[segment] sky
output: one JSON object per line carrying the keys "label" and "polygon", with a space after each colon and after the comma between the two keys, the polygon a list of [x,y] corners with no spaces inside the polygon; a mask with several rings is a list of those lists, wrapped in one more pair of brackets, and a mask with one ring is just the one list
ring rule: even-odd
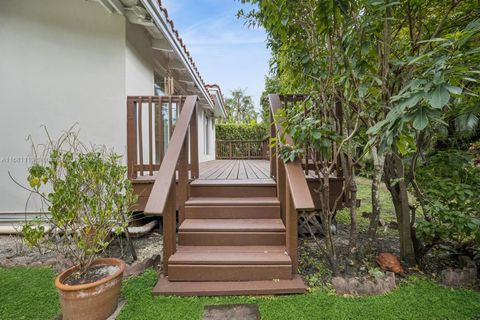
{"label": "sky", "polygon": [[244,25],[244,20],[236,17],[237,11],[243,7],[247,12],[249,7],[244,6],[237,0],[163,0],[162,4],[167,8],[168,12],[198,67],[201,74],[206,83],[215,83],[219,85],[225,97],[229,96],[231,91],[238,88],[246,89],[247,94],[252,96],[257,110],[259,110],[259,100],[264,87],[264,77],[268,72],[268,64],[270,53],[266,46],[266,32],[260,28],[251,29]]}

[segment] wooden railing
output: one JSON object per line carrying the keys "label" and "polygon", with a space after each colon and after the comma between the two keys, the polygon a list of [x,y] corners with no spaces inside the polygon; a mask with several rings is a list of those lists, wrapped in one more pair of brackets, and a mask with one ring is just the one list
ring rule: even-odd
{"label": "wooden railing", "polygon": [[[275,178],[277,185],[277,194],[281,204],[281,215],[286,227],[286,246],[287,252],[292,259],[292,269],[293,273],[297,273],[298,269],[298,254],[297,250],[298,234],[298,211],[307,211],[314,210],[315,207],[302,166],[301,160],[297,159],[292,162],[285,163],[278,156],[274,145],[270,146],[270,175]],[[275,138],[284,133],[283,127],[274,121],[274,116],[279,108],[283,108],[286,102],[281,100],[278,94],[269,94],[270,109],[271,131],[271,138]],[[292,144],[291,136],[285,135],[288,144]]]}
{"label": "wooden railing", "polygon": [[[168,104],[171,135],[166,152],[160,156],[160,164],[152,164],[152,151],[153,140],[152,135],[153,127],[152,123],[157,118],[150,116],[148,123],[149,160],[148,165],[143,164],[141,160],[137,161],[135,150],[142,154],[142,147],[141,143],[134,144],[138,147],[129,150],[129,161],[132,167],[131,174],[135,176],[146,171],[149,175],[158,166],[158,172],[144,211],[146,215],[163,216],[163,228],[164,242],[163,259],[165,276],[168,272],[168,259],[176,250],[176,210],[178,209],[180,222],[184,221],[184,206],[188,196],[188,187],[189,177],[194,178],[198,177],[199,172],[197,128],[197,96],[177,97],[147,97],[129,98],[128,103],[129,116],[128,125],[129,139],[134,139],[133,132],[137,132],[140,136],[142,131],[141,126],[143,121],[139,120],[143,101],[148,101],[149,115],[153,114],[151,110],[154,102]],[[178,118],[173,128],[173,103],[177,104],[179,112]],[[133,112],[136,107],[137,113]],[[134,123],[138,124],[136,129]]]}
{"label": "wooden railing", "polygon": [[216,158],[219,159],[268,159],[269,138],[262,140],[216,140]]}
{"label": "wooden railing", "polygon": [[[165,151],[172,136],[178,116],[186,101],[187,96],[131,96],[127,98],[127,154],[128,176],[131,180],[149,176],[152,178],[158,171],[165,156]],[[189,164],[195,176],[198,176],[198,165],[193,160]],[[198,156],[198,150],[195,149],[191,160]],[[198,142],[194,139],[196,141],[191,140],[193,145],[197,146]]]}

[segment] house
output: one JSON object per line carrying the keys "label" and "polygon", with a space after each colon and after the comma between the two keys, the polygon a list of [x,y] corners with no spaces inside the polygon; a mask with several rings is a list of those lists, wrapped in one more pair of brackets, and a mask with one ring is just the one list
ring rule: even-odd
{"label": "house", "polygon": [[[0,93],[3,114],[0,120],[0,221],[3,225],[24,219],[26,194],[9,179],[8,172],[19,181],[26,181],[26,167],[30,160],[26,136],[43,137],[41,123],[55,136],[76,122],[81,129],[81,139],[108,146],[125,155],[129,178],[139,199],[134,209],[163,222],[163,273],[152,293],[159,295],[225,295],[302,293],[307,289],[298,273],[297,233],[299,212],[316,209],[309,186],[312,179],[309,158],[284,164],[273,147],[262,142],[250,156],[261,150],[270,159],[215,160],[215,119],[226,116],[220,86],[205,83],[165,8],[156,0],[2,0],[0,4],[0,75]],[[279,109],[302,101],[302,97],[270,94],[271,116]],[[280,124],[272,123],[271,138],[283,131]],[[35,204],[28,205],[27,218],[36,215]],[[248,141],[248,149],[256,144]]]}
{"label": "house", "polygon": [[[198,95],[198,155],[201,162],[215,159],[215,118],[226,116],[219,86],[207,86],[167,12],[157,0],[100,0],[96,1],[80,0],[6,0],[0,2],[0,92],[3,114],[0,118],[0,132],[3,137],[0,142],[0,226],[25,215],[26,192],[16,186],[8,176],[8,171],[17,181],[26,182],[26,167],[29,161],[30,146],[26,139],[30,135],[39,142],[46,137],[40,125],[45,125],[51,134],[56,135],[77,123],[81,133],[82,140],[108,146],[118,153],[126,155],[126,115],[125,108],[127,96]],[[165,149],[168,144],[170,129],[166,128],[163,138]],[[166,124],[173,127],[177,116],[174,109],[172,122]],[[34,216],[36,209],[32,202],[28,209]]]}

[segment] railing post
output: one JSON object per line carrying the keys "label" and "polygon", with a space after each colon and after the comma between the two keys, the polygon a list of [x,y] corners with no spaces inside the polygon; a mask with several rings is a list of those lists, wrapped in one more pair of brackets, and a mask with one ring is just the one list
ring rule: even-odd
{"label": "railing post", "polygon": [[232,143],[233,142],[229,141],[229,158],[231,161],[232,157]]}
{"label": "railing post", "polygon": [[165,209],[163,215],[163,232],[164,236],[163,251],[163,265],[164,275],[168,275],[168,261],[170,256],[176,252],[176,199],[176,182],[175,176],[171,182],[170,191],[167,197],[167,201],[165,205]]}
{"label": "railing post", "polygon": [[191,179],[195,179],[199,177],[199,159],[198,140],[198,136],[197,111],[198,103],[196,103],[195,108],[193,112],[190,124],[190,147],[191,169]]}
{"label": "railing post", "polygon": [[292,274],[298,274],[298,251],[297,247],[298,239],[298,214],[295,208],[290,190],[290,186],[287,179],[286,184],[285,202],[286,216],[285,220],[286,232],[286,249],[288,254],[291,258],[292,262]]}
{"label": "railing post", "polygon": [[137,162],[137,148],[136,125],[136,116],[135,103],[133,99],[129,98],[127,101],[127,160],[128,176],[131,180],[137,178],[137,172],[134,167]]}
{"label": "railing post", "polygon": [[251,159],[251,144],[249,140],[247,143],[248,154],[247,159]]}
{"label": "railing post", "polygon": [[281,216],[284,223],[286,223],[286,212],[285,208],[286,200],[286,187],[285,166],[283,160],[278,157],[276,157],[276,166],[275,166],[277,171],[276,175],[277,191],[277,195],[279,199],[281,204],[280,209],[281,207]]}
{"label": "railing post", "polygon": [[179,223],[182,223],[185,217],[185,203],[188,197],[188,156],[187,137],[183,144],[182,149],[180,155],[178,167],[178,187],[176,199],[178,202],[177,206],[179,214]]}
{"label": "railing post", "polygon": [[[272,145],[271,140],[270,143],[270,173],[271,177],[275,177],[277,173],[276,162],[277,164],[277,159],[276,147]],[[270,124],[271,122],[270,129],[270,138],[272,139],[276,137],[276,131],[275,127],[273,114],[271,110],[270,111]]]}

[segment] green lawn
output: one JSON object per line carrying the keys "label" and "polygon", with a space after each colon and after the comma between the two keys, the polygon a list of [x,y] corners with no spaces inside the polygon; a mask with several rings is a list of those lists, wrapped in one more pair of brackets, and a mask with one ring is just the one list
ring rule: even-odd
{"label": "green lawn", "polygon": [[[371,189],[371,180],[363,177],[356,177],[357,189],[357,199],[361,200],[361,204],[357,211],[357,218],[358,230],[362,232],[367,230],[370,222],[368,218],[362,217],[362,212],[372,212]],[[380,198],[381,212],[380,216],[385,222],[396,221],[393,203],[391,199],[391,195],[383,183],[380,187]],[[336,218],[339,223],[350,224],[350,214],[348,208],[337,212]],[[390,233],[397,234],[396,230],[387,230]],[[378,230],[381,234],[383,228],[379,227]]]}
{"label": "green lawn", "polygon": [[[152,297],[151,290],[156,281],[156,273],[150,269],[144,275],[128,280],[123,287],[123,295],[128,301],[118,319],[201,319],[204,305],[240,303],[255,303],[259,305],[262,319],[430,319],[480,319],[480,292],[468,290],[452,290],[441,287],[430,281],[413,278],[394,292],[383,296],[356,298],[345,298],[337,296],[325,289],[319,289],[309,294],[301,295],[266,297],[182,298],[176,297]],[[25,269],[19,268],[0,268],[0,319],[53,319],[59,312],[58,298],[53,284],[54,274],[52,270],[44,268]]]}

